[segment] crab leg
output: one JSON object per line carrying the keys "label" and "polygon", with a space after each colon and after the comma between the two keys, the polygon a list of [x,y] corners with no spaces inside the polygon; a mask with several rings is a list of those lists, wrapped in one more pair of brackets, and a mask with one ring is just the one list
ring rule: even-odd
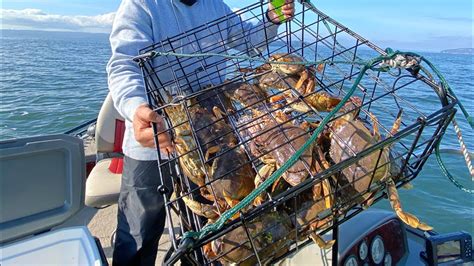
{"label": "crab leg", "polygon": [[[309,75],[308,71],[305,68],[305,70],[301,72],[300,77],[298,81],[295,86],[295,89],[299,92],[301,93],[302,92],[301,89],[306,80],[308,79]],[[306,92],[306,89],[305,90]]]}
{"label": "crab leg", "polygon": [[217,258],[218,255],[213,251],[212,246],[212,242],[210,242],[206,244],[201,248],[203,249],[203,253],[206,257],[207,259],[212,260],[216,258]]}
{"label": "crab leg", "polygon": [[397,115],[397,117],[394,123],[390,132],[390,133],[392,136],[396,134],[399,130],[401,123],[402,114],[403,110],[401,109]]}
{"label": "crab leg", "polygon": [[[267,178],[275,171],[276,167],[275,163],[271,163],[273,164],[266,164],[259,170],[257,175],[256,175],[254,183],[255,183],[255,187],[257,187]],[[254,199],[254,206],[258,206],[262,204],[265,200],[266,198],[266,194],[262,193]]]}
{"label": "crab leg", "polygon": [[333,204],[333,201],[331,191],[331,187],[328,179],[325,179],[322,183],[322,192],[325,201],[325,205],[327,209],[328,209],[332,208]]}
{"label": "crab leg", "polygon": [[372,131],[375,141],[380,141],[381,137],[378,126],[378,120],[374,114],[370,112],[370,118],[373,124],[373,133]]}
{"label": "crab leg", "polygon": [[386,188],[389,201],[392,207],[396,213],[399,218],[405,223],[411,226],[411,227],[420,229],[424,231],[428,231],[433,229],[432,227],[422,222],[415,216],[409,213],[404,212],[402,208],[398,193],[394,182],[391,178],[387,183],[387,187]]}
{"label": "crab leg", "polygon": [[214,205],[204,204],[196,201],[189,198],[189,196],[183,196],[182,198],[186,206],[194,213],[200,216],[202,216],[209,219],[210,220],[216,220],[219,216],[217,209]]}
{"label": "crab leg", "polygon": [[315,82],[313,78],[309,78],[308,80],[307,78],[307,83],[305,87],[305,95],[309,94],[309,93],[313,92],[313,91],[315,87]]}
{"label": "crab leg", "polygon": [[330,218],[326,218],[326,219],[312,223],[310,226],[310,230],[312,231],[309,236],[313,241],[315,243],[322,249],[328,249],[332,247],[335,243],[337,241],[333,239],[328,241],[324,240],[320,235],[316,233],[316,230],[321,227],[330,222]]}
{"label": "crab leg", "polygon": [[[399,130],[401,125],[402,115],[403,109],[400,109],[400,110],[390,132],[391,137],[392,136],[396,134]],[[402,186],[403,188],[408,190],[413,189],[413,185],[411,183],[407,183]]]}
{"label": "crab leg", "polygon": [[[328,209],[331,209],[333,205],[333,198],[331,192],[331,185],[328,178],[326,178],[320,183],[316,184],[313,188],[313,200],[318,200],[315,198],[317,194],[321,195],[324,199],[325,203],[325,207]],[[329,163],[324,157],[323,151],[322,150],[318,148],[317,151],[320,162],[320,163],[322,170],[324,170],[330,168],[330,164]]]}
{"label": "crab leg", "polygon": [[328,249],[330,248],[334,245],[335,241],[335,240],[326,241],[319,235],[315,233],[311,233],[310,236],[311,239],[322,249]]}
{"label": "crab leg", "polygon": [[212,109],[214,115],[217,119],[221,119],[223,118],[225,114],[224,111],[222,111],[219,107],[215,106]]}
{"label": "crab leg", "polygon": [[204,157],[204,158],[207,162],[211,156],[211,155],[215,154],[221,150],[222,149],[218,146],[213,146],[209,148],[208,148]]}

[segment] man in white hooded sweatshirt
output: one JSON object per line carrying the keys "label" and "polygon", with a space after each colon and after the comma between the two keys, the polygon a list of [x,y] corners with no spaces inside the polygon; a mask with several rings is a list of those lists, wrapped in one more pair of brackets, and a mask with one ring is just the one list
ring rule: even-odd
{"label": "man in white hooded sweatshirt", "polygon": [[[280,20],[270,3],[265,15],[265,20],[255,25],[247,22],[242,22],[239,16],[231,16],[232,10],[221,0],[123,0],[116,14],[110,38],[112,55],[107,66],[109,88],[116,108],[126,121],[126,127],[123,145],[124,161],[121,190],[118,205],[118,221],[113,258],[113,265],[154,265],[159,241],[165,225],[165,214],[163,196],[156,190],[161,183],[158,173],[157,158],[151,123],[156,122],[159,128],[163,128],[164,124],[162,117],[148,107],[140,67],[131,59],[139,54],[140,50],[152,44],[227,15],[237,27],[230,27],[223,32],[217,33],[213,37],[224,43],[232,43],[232,47],[242,50],[249,46],[241,42],[249,41],[258,49],[264,49],[266,40],[271,40],[276,36]],[[173,152],[173,146],[168,135],[162,133],[159,137],[159,145],[162,150]],[[295,14],[293,0],[287,0],[281,10],[288,20]],[[235,36],[245,36],[245,38],[235,38]],[[165,182],[170,180],[165,176]]]}

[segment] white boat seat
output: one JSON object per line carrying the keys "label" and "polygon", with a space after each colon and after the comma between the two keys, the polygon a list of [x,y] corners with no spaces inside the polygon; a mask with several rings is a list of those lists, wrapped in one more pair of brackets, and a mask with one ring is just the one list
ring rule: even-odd
{"label": "white boat seat", "polygon": [[108,158],[99,161],[96,165],[93,170],[90,174],[87,180],[86,185],[86,192],[85,205],[92,207],[100,207],[110,205],[116,203],[118,200],[121,183],[121,173],[116,174],[111,172],[109,169],[109,165],[111,164],[112,158]]}
{"label": "white boat seat", "polygon": [[[110,153],[115,154],[114,158],[106,158],[98,161],[88,176],[86,183],[86,187],[85,204],[90,207],[101,207],[117,203],[119,195],[121,183],[121,178],[123,166],[123,155],[116,156],[122,153],[122,145],[125,128],[124,120],[114,107],[110,93],[104,101],[97,120],[96,127],[95,137],[98,155],[102,154],[106,155]],[[98,156],[99,159],[104,156]]]}

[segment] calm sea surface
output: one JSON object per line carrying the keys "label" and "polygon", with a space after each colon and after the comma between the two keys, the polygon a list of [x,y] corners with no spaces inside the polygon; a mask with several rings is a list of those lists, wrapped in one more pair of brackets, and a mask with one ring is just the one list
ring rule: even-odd
{"label": "calm sea surface", "polygon": [[[107,93],[107,85],[105,68],[110,52],[107,36],[99,34],[53,33],[18,31],[2,31],[0,46],[1,69],[0,78],[0,140],[46,134],[61,133],[85,121],[95,118]],[[474,196],[460,191],[442,175],[432,155],[420,175],[413,183],[414,189],[400,191],[403,207],[434,227],[440,232],[464,230],[474,234]],[[474,115],[474,57],[465,55],[453,55],[434,53],[421,53],[438,67],[469,111]],[[474,188],[462,159],[459,155],[445,154],[446,161],[450,168],[463,184],[470,189]],[[458,113],[468,146],[474,152],[474,134],[467,130],[467,126]],[[443,148],[458,148],[451,126],[443,142]],[[422,98],[415,95],[411,100],[414,105],[423,108]],[[388,208],[389,204],[384,200],[377,207]]]}

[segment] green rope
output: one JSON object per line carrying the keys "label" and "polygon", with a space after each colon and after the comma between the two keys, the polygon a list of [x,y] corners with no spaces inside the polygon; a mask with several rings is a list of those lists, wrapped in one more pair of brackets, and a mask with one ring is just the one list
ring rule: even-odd
{"label": "green rope", "polygon": [[441,157],[440,145],[442,140],[443,136],[441,136],[435,148],[435,153],[438,164],[443,173],[448,179],[450,181],[458,188],[462,191],[467,193],[474,194],[474,190],[470,189],[468,189],[458,182],[455,177],[453,177],[445,165]]}

